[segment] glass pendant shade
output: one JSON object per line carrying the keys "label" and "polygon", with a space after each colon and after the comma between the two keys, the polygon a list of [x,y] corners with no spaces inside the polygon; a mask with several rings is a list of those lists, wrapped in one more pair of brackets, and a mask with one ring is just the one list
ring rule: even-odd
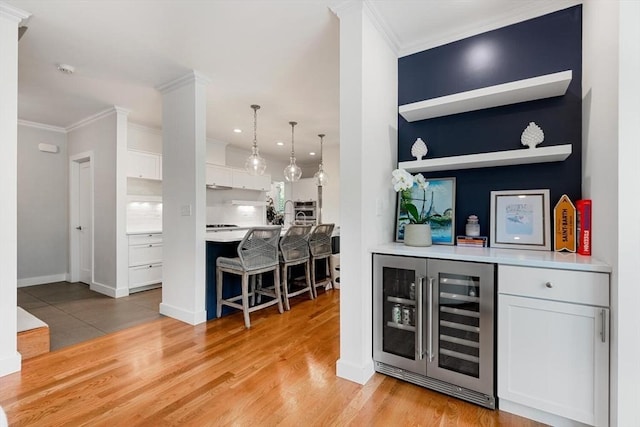
{"label": "glass pendant shade", "polygon": [[252,154],[246,159],[245,164],[245,170],[253,175],[263,175],[266,169],[266,163],[265,159],[260,156],[257,143],[257,111],[261,107],[258,105],[251,105],[251,107],[254,111],[254,137],[252,149]]}
{"label": "glass pendant shade", "polygon": [[297,123],[295,122],[289,122],[292,128],[292,142],[291,149],[290,164],[284,168],[284,176],[286,181],[291,182],[295,182],[300,180],[302,173],[301,167],[297,166],[294,151],[294,128]]}
{"label": "glass pendant shade", "polygon": [[329,178],[327,173],[323,169],[323,142],[324,134],[319,134],[321,147],[320,150],[320,162],[318,171],[314,175],[315,180],[317,186],[324,186],[329,182]]}

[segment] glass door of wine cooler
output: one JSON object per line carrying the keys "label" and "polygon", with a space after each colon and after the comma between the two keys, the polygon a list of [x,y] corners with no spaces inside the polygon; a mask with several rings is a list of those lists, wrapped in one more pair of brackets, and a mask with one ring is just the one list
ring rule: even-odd
{"label": "glass door of wine cooler", "polygon": [[427,264],[425,259],[383,255],[374,255],[374,287],[373,292],[374,308],[374,360],[424,375],[426,374],[426,366],[425,355],[422,350],[426,337],[426,331],[424,317],[426,305],[422,289],[420,285],[424,279]]}
{"label": "glass door of wine cooler", "polygon": [[427,345],[428,363],[428,376],[489,395],[493,395],[494,309],[494,265],[468,262],[436,260],[428,260],[427,293],[431,301],[428,311],[431,321],[429,327],[431,331]]}

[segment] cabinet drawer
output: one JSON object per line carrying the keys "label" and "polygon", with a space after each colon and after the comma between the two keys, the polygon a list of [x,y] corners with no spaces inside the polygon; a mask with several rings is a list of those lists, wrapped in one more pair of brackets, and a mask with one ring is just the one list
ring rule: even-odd
{"label": "cabinet drawer", "polygon": [[149,265],[129,268],[129,288],[132,288],[154,284],[162,281],[162,264]]}
{"label": "cabinet drawer", "polygon": [[149,264],[161,263],[163,260],[163,245],[160,243],[154,243],[156,244],[138,245],[129,247],[129,266],[135,266]]}
{"label": "cabinet drawer", "polygon": [[523,267],[499,265],[498,270],[498,293],[503,294],[509,294],[551,300],[609,307],[609,275],[605,273],[600,273],[527,267]]}
{"label": "cabinet drawer", "polygon": [[162,234],[157,233],[155,234],[149,233],[151,234],[147,234],[131,235],[129,237],[129,245],[138,245],[149,244],[162,243]]}

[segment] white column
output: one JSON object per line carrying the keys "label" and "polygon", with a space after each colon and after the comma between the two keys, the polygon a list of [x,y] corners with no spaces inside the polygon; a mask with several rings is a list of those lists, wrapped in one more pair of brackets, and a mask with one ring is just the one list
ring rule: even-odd
{"label": "white column", "polygon": [[128,240],[126,232],[127,216],[126,210],[127,194],[127,153],[128,115],[130,111],[117,106],[113,106],[116,112],[116,179],[116,270],[115,293],[116,297],[126,296],[129,294],[128,287]]}
{"label": "white column", "polygon": [[378,29],[366,5],[360,1],[345,3],[345,8],[335,10],[340,19],[340,189],[341,260],[340,357],[337,363],[337,375],[361,384],[365,383],[374,373],[372,354],[372,261],[370,248],[380,243],[391,241],[393,237],[394,207],[394,194],[390,182],[391,172],[396,165],[397,133],[397,56],[384,36]]}
{"label": "white column", "polygon": [[27,19],[31,14],[0,2],[0,175],[0,199],[3,205],[0,213],[0,376],[19,371],[21,367],[21,357],[17,350],[17,323],[16,319],[17,295],[17,104],[18,82],[18,26],[21,21]]}
{"label": "white column", "polygon": [[205,255],[206,205],[205,169],[206,149],[206,86],[209,80],[195,71],[158,88],[163,95],[163,277],[161,313],[190,324],[198,324],[206,321],[205,298],[206,282]]}
{"label": "white column", "polygon": [[637,407],[640,394],[640,316],[637,305],[640,300],[640,288],[637,284],[638,268],[640,264],[640,227],[637,214],[640,209],[640,201],[637,196],[640,183],[638,164],[640,160],[640,123],[637,119],[640,115],[640,84],[638,80],[640,73],[640,26],[640,1],[620,1],[619,6],[619,75],[618,100],[618,209],[607,209],[608,217],[614,210],[618,217],[618,270],[617,315],[612,316],[617,322],[617,326],[613,333],[617,332],[617,360],[616,373],[617,381],[612,381],[612,395],[617,398],[612,400],[612,425],[625,426],[640,426],[640,413]]}

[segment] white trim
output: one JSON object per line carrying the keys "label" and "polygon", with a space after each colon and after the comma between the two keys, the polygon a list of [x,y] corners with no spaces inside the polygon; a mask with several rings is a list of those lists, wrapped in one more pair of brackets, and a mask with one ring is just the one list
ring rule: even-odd
{"label": "white trim", "polygon": [[64,282],[69,280],[69,273],[61,273],[59,274],[33,277],[23,278],[17,280],[17,287],[26,287],[31,286],[51,283],[58,282]]}
{"label": "white trim", "polygon": [[6,18],[23,25],[31,17],[31,13],[15,7],[3,2],[0,2],[0,17]]}
{"label": "white trim", "polygon": [[16,372],[21,371],[21,363],[22,357],[20,353],[16,351],[12,356],[4,358],[5,359],[0,359],[0,377]]}
{"label": "white trim", "polygon": [[78,200],[79,190],[78,186],[79,168],[79,164],[85,161],[89,161],[90,165],[91,187],[90,191],[91,243],[91,281],[93,284],[94,278],[94,255],[95,237],[94,214],[94,198],[95,178],[94,174],[95,162],[95,157],[93,151],[89,151],[70,156],[69,171],[69,239],[70,246],[69,259],[70,272],[69,270],[69,281],[74,282],[79,281],[79,265],[78,261],[79,257],[79,236],[74,231],[78,221]]}
{"label": "white trim", "polygon": [[104,110],[95,114],[85,118],[67,127],[66,128],[66,132],[71,132],[79,128],[87,125],[103,118],[107,117],[112,114],[119,113],[128,114],[132,111],[118,106],[112,106]]}
{"label": "white trim", "polygon": [[559,427],[569,426],[574,427],[587,427],[588,425],[540,410],[522,405],[521,404],[500,398],[499,401],[499,410],[537,421],[542,423]]}
{"label": "white trim", "polygon": [[18,119],[18,125],[33,128],[67,134],[67,130],[62,127],[35,122],[26,120]]}
{"label": "white trim", "polygon": [[366,12],[374,26],[383,37],[389,46],[393,53],[397,56],[399,55],[400,47],[400,42],[396,34],[386,22],[376,6],[374,1],[370,0],[364,0],[364,11]]}
{"label": "white trim", "polygon": [[162,135],[162,129],[153,127],[147,126],[129,121],[128,124],[129,128],[150,133],[156,135]]}
{"label": "white trim", "polygon": [[117,298],[124,297],[129,295],[129,288],[120,288],[116,289],[107,285],[101,283],[93,282],[90,285],[90,290],[94,291],[113,298]]}
{"label": "white trim", "polygon": [[167,93],[192,83],[208,84],[212,81],[203,74],[195,70],[191,70],[191,71],[184,75],[168,82],[160,85],[155,88],[163,94]]}
{"label": "white trim", "polygon": [[162,302],[159,307],[160,314],[173,318],[192,325],[197,325],[206,322],[206,310],[198,312],[193,312],[184,310],[180,308],[170,305],[166,303]]}
{"label": "white trim", "polygon": [[341,358],[336,363],[336,374],[337,376],[357,383],[362,385],[366,384],[375,372],[373,360],[369,360],[363,365],[359,365],[346,361]]}
{"label": "white trim", "polygon": [[498,16],[487,21],[478,23],[462,30],[455,30],[448,34],[431,37],[415,42],[405,44],[399,43],[399,58],[447,44],[453,42],[494,30],[518,23],[575,6],[582,3],[582,0],[557,0],[549,2],[522,2],[520,7],[516,10],[506,11],[505,16]]}

